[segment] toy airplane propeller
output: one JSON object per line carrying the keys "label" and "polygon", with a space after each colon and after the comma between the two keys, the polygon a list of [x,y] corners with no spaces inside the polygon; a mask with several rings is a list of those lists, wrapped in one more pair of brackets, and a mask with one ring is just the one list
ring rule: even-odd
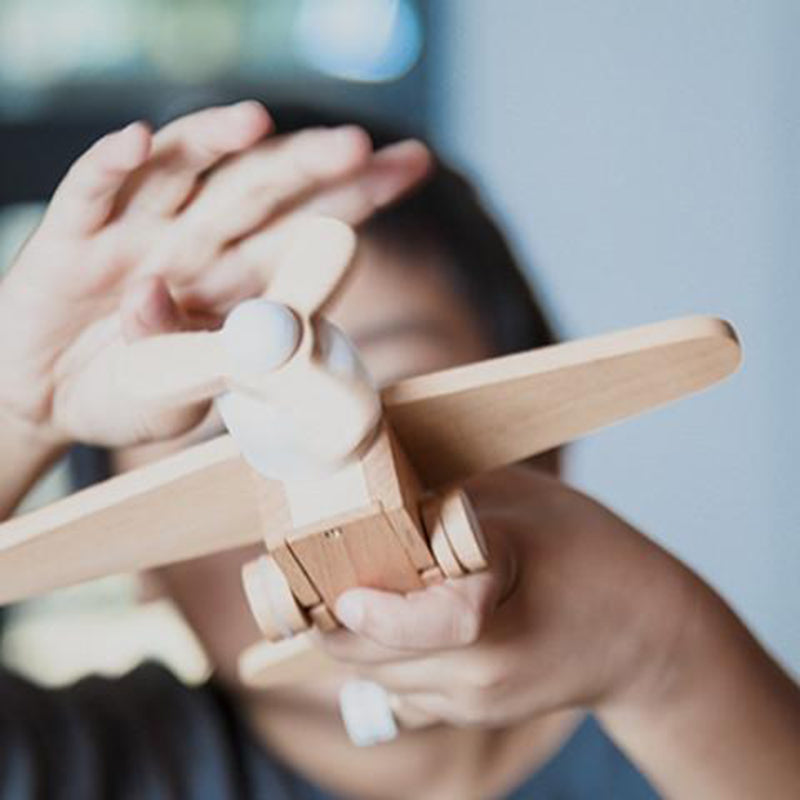
{"label": "toy airplane propeller", "polygon": [[401,381],[377,393],[347,338],[323,316],[351,265],[356,242],[350,227],[328,218],[307,219],[263,297],[235,307],[220,331],[159,336],[128,346],[118,378],[154,402],[182,402],[214,397],[229,433],[137,470],[116,477],[0,526],[0,604],[107,574],[150,568],[257,542],[266,544],[266,553],[244,567],[242,577],[251,610],[266,639],[243,653],[239,665],[244,681],[261,686],[306,675],[299,663],[316,664],[310,629],[331,630],[338,625],[333,611],[338,594],[357,585],[404,592],[486,568],[486,549],[466,495],[457,486],[469,476],[528,458],[609,424],[702,389],[730,374],[741,360],[734,329],[722,320],[700,317],[675,320],[494,359]]}

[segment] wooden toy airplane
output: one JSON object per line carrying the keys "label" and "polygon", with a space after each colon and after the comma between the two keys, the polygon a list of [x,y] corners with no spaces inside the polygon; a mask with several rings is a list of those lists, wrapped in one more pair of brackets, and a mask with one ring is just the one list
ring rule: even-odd
{"label": "wooden toy airplane", "polygon": [[251,609],[266,639],[241,655],[242,679],[255,686],[306,677],[320,667],[308,631],[334,629],[336,596],[351,586],[369,586],[404,592],[485,568],[487,555],[478,524],[458,483],[472,475],[533,456],[606,425],[706,387],[733,372],[741,353],[734,330],[724,321],[700,317],[675,320],[494,359],[401,381],[377,393],[345,336],[325,319],[323,312],[339,290],[354,256],[355,236],[347,226],[326,218],[308,219],[262,298],[234,308],[221,331],[158,336],[127,347],[118,377],[134,392],[161,403],[215,397],[229,433],[72,495],[52,505],[0,525],[0,604],[107,574],[150,568],[261,541],[268,552],[244,567],[242,578]]}

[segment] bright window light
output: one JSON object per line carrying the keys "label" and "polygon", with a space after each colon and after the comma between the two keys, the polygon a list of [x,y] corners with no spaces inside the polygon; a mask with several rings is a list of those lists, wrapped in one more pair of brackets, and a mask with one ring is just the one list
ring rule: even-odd
{"label": "bright window light", "polygon": [[295,24],[294,39],[297,55],[310,66],[323,73],[334,77],[361,82],[384,82],[398,79],[410,70],[418,60],[422,47],[422,30],[416,9],[409,0],[303,0]]}

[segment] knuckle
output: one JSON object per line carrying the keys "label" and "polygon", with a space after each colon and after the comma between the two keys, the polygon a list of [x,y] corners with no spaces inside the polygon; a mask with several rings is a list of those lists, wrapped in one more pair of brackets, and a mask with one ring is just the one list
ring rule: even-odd
{"label": "knuckle", "polygon": [[461,677],[467,687],[472,691],[482,693],[495,688],[503,682],[503,677],[502,670],[495,664],[489,661],[480,660],[473,664],[465,666],[462,671]]}
{"label": "knuckle", "polygon": [[464,670],[463,678],[470,689],[484,697],[486,693],[495,691],[503,687],[506,681],[506,668],[497,660],[486,659],[478,661]]}
{"label": "knuckle", "polygon": [[199,204],[196,208],[190,209],[180,220],[179,224],[175,226],[173,246],[177,241],[183,252],[216,254],[227,238],[226,220],[228,215],[219,213],[208,207]]}
{"label": "knuckle", "polygon": [[196,164],[202,166],[214,160],[224,154],[225,150],[212,140],[195,138],[185,142],[182,149],[180,162],[182,167],[190,167]]}

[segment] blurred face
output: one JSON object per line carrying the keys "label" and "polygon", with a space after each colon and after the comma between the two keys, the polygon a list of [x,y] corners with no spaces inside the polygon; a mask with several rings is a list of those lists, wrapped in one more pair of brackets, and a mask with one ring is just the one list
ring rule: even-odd
{"label": "blurred face", "polygon": [[[399,379],[478,360],[491,355],[476,322],[452,288],[441,279],[433,261],[441,256],[429,249],[402,253],[367,238],[363,240],[353,277],[329,316],[355,343],[366,366],[379,385],[386,385]],[[262,638],[252,618],[241,585],[240,573],[242,565],[265,551],[260,545],[235,550],[160,569],[157,575],[165,591],[173,598],[202,642],[222,677],[235,681],[237,656],[246,646]],[[137,448],[118,453],[115,459],[119,470],[128,469],[222,432],[218,420],[210,416],[206,423],[178,441]]]}

